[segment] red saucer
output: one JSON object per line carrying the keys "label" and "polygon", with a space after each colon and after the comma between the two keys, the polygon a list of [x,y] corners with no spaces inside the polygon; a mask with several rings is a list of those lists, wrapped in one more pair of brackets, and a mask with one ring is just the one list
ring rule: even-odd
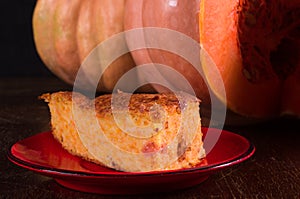
{"label": "red saucer", "polygon": [[[52,177],[60,184],[71,189],[87,192],[106,194],[135,194],[144,193],[163,192],[187,188],[199,184],[206,179],[213,173],[245,161],[254,154],[255,148],[247,139],[237,134],[228,131],[222,130],[218,141],[214,147],[207,155],[208,165],[187,169],[165,171],[153,172],[123,172],[114,170],[94,164],[72,155],[63,149],[60,144],[55,140],[50,132],[46,132],[38,134],[15,143],[8,152],[8,157],[10,161],[22,167],[38,173],[44,175]],[[209,129],[209,133],[214,133],[218,134],[220,130],[214,129]],[[208,128],[202,128],[204,135],[208,132]]]}

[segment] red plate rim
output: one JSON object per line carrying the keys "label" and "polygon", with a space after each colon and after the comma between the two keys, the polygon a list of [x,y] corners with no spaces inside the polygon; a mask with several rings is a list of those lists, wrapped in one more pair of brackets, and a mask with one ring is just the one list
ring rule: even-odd
{"label": "red plate rim", "polygon": [[[250,158],[255,152],[255,146],[245,138],[242,136],[222,129],[222,133],[227,133],[233,134],[241,139],[248,144],[248,149],[243,153],[238,156],[231,159],[213,164],[209,164],[205,166],[196,167],[192,168],[176,170],[157,171],[143,172],[126,172],[111,170],[113,171],[98,172],[90,171],[92,172],[75,171],[57,168],[53,168],[46,166],[41,165],[33,164],[27,161],[25,161],[13,154],[13,149],[16,144],[23,142],[37,135],[32,136],[19,141],[12,145],[7,152],[7,156],[9,160],[17,165],[22,167],[36,172],[41,173],[46,175],[47,174],[51,176],[61,176],[84,177],[93,177],[97,178],[104,177],[109,177],[120,178],[125,176],[128,177],[149,176],[149,177],[157,175],[172,175],[176,174],[177,175],[190,173],[197,172],[214,172],[227,167],[235,165],[244,161]],[[39,134],[51,133],[51,131],[40,133]]]}

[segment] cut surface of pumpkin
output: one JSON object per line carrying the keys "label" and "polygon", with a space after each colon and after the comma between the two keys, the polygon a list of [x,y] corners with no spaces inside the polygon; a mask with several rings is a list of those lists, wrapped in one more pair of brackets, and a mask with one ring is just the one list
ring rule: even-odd
{"label": "cut surface of pumpkin", "polygon": [[199,26],[201,47],[207,52],[207,56],[202,58],[202,62],[204,70],[209,85],[215,92],[218,97],[218,86],[214,80],[214,75],[211,69],[213,64],[217,67],[222,76],[226,92],[226,97],[228,108],[240,114],[255,117],[273,117],[283,113],[290,113],[294,115],[300,116],[300,107],[299,103],[300,99],[300,60],[300,1],[292,1],[289,2],[278,0],[274,2],[242,0],[214,1],[204,0],[200,3]]}

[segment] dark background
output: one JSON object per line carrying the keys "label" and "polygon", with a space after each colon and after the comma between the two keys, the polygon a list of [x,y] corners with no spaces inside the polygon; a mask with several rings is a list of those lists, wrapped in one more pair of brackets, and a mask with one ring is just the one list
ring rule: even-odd
{"label": "dark background", "polygon": [[5,0],[0,3],[1,7],[0,18],[1,27],[0,36],[1,40],[0,55],[1,60],[0,69],[0,77],[17,76],[52,76],[39,57],[36,51],[33,39],[32,24],[32,19],[33,11],[37,0]]}

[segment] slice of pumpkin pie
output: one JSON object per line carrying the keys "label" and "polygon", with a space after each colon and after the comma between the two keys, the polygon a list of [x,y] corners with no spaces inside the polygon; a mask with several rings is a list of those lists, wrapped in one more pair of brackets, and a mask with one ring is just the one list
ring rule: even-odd
{"label": "slice of pumpkin pie", "polygon": [[51,114],[51,120],[52,132],[54,136],[68,152],[72,154],[101,165],[121,171],[134,172],[138,172],[160,170],[190,168],[205,162],[205,153],[202,140],[201,123],[199,112],[199,106],[200,100],[192,96],[182,92],[174,93],[152,94],[132,94],[124,93],[108,94],[99,96],[94,99],[91,99],[79,93],[73,92],[57,92],[51,94],[47,93],[40,96],[48,103]]}

